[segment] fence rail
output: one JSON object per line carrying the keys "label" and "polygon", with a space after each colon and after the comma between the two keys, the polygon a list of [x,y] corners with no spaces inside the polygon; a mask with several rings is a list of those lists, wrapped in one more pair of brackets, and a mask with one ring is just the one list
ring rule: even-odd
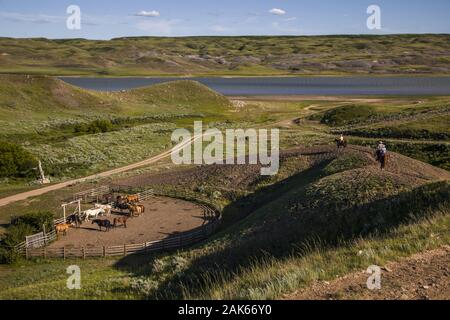
{"label": "fence rail", "polygon": [[[22,255],[28,259],[33,258],[79,258],[110,257],[125,256],[133,254],[146,253],[151,253],[184,248],[206,239],[212,235],[217,229],[221,220],[221,216],[214,210],[208,206],[204,205],[200,205],[204,212],[207,223],[191,231],[188,231],[165,239],[142,243],[143,244],[126,244],[118,246],[84,247],[69,247],[53,248],[43,247],[35,248],[24,246],[16,248]],[[56,238],[56,232],[47,234],[47,238],[52,241]]]}
{"label": "fence rail", "polygon": [[73,194],[73,199],[71,200],[77,200],[81,199],[82,201],[87,202],[98,200],[98,198],[110,192],[110,187],[105,185],[106,186],[102,186],[88,190]]}
{"label": "fence rail", "polygon": [[142,201],[146,201],[152,198],[154,198],[155,195],[153,190],[151,189],[152,190],[148,190],[138,193],[139,200]]}

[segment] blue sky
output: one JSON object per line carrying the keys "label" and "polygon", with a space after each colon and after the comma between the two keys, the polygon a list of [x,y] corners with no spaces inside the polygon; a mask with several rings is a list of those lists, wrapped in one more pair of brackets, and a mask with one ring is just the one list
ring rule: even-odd
{"label": "blue sky", "polygon": [[[374,34],[397,33],[450,33],[450,0],[226,0],[222,1],[206,0],[126,0],[68,0],[0,0],[0,36],[19,37],[73,38],[104,39],[127,36],[176,36],[219,35],[307,35],[330,34]],[[66,26],[66,10],[69,5],[79,5],[82,13],[82,30],[69,30]],[[366,25],[368,15],[366,11],[368,6],[375,4],[381,8],[382,30],[369,30]]]}

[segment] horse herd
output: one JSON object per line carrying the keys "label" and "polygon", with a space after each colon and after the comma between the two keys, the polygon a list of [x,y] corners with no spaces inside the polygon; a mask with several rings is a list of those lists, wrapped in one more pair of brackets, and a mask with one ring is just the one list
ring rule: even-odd
{"label": "horse herd", "polygon": [[[94,208],[78,213],[70,215],[67,219],[66,223],[58,224],[55,228],[58,235],[61,234],[66,235],[68,230],[72,227],[78,228],[85,222],[91,221],[91,224],[96,224],[101,232],[102,230],[109,231],[113,228],[122,227],[127,228],[127,222],[129,218],[138,217],[145,213],[145,206],[139,203],[139,195],[129,195],[127,196],[118,196],[113,204],[95,204]],[[112,221],[109,218],[114,210],[114,214],[120,214],[120,216],[114,217]],[[99,219],[100,216],[107,217],[106,219]]]}

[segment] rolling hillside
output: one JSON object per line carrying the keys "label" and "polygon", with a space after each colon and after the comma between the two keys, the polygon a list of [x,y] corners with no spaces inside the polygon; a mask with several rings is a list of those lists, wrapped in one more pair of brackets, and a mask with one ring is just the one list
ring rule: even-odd
{"label": "rolling hillside", "polygon": [[207,37],[161,38],[142,37],[113,39],[109,41],[95,41],[80,39],[52,40],[41,38],[31,39],[0,38],[0,73],[15,73],[61,75],[133,75],[259,75],[324,74],[449,74],[450,51],[449,42],[449,35],[425,35],[348,36],[282,37]]}
{"label": "rolling hillside", "polygon": [[[56,295],[59,299],[72,298],[191,298],[228,299],[233,298],[276,299],[313,283],[317,280],[328,281],[376,263],[380,265],[426,250],[436,249],[450,242],[448,231],[450,226],[449,203],[449,172],[394,153],[387,170],[382,172],[372,158],[372,151],[362,147],[352,146],[340,154],[331,146],[319,146],[312,148],[297,148],[283,152],[279,177],[260,180],[258,166],[209,166],[157,175],[147,175],[115,181],[119,183],[134,183],[154,187],[157,192],[185,198],[205,201],[222,208],[224,222],[219,233],[207,242],[183,251],[152,256],[133,256],[117,260],[79,261],[81,267],[90,270],[85,276],[81,292],[61,292]],[[45,264],[45,275],[36,272],[26,283],[20,280],[14,288],[9,286],[12,277],[20,277],[31,268],[43,268],[40,263],[25,263],[17,270],[4,273],[0,278],[0,286],[4,286],[0,298],[45,298],[52,297],[65,280],[59,273],[61,262],[53,261]]]}
{"label": "rolling hillside", "polygon": [[109,93],[100,93],[77,88],[55,78],[42,76],[0,75],[0,139],[21,145],[43,162],[44,168],[55,180],[77,176],[117,167],[139,161],[170,148],[172,144],[170,140],[171,132],[178,126],[192,125],[194,120],[212,121],[223,118],[231,111],[231,103],[227,98],[194,81],[176,81],[128,91]]}
{"label": "rolling hillside", "polygon": [[[373,158],[372,150],[362,147],[353,146],[338,154],[332,146],[319,147],[296,149],[284,152],[279,176],[261,180],[258,166],[219,166],[197,168],[184,172],[124,180],[120,183],[137,183],[153,187],[160,192],[214,203],[223,209],[223,231],[206,244],[178,255],[178,259],[186,259],[183,270],[176,274],[166,270],[159,274],[143,272],[145,276],[159,284],[151,297],[275,298],[274,292],[289,290],[285,284],[278,282],[281,271],[271,267],[275,264],[283,270],[283,261],[301,260],[307,252],[313,254],[316,246],[324,251],[345,249],[356,239],[369,238],[375,234],[386,240],[400,228],[412,228],[424,218],[431,218],[440,210],[447,210],[445,221],[448,225],[449,172],[392,152],[387,171],[381,171]],[[355,261],[344,255],[334,268],[352,268]],[[396,239],[390,239],[392,247],[396,246]],[[303,270],[317,275],[317,270]],[[284,278],[289,278],[289,272],[285,270]],[[449,241],[447,235],[440,240]],[[329,271],[324,271],[324,278]],[[220,270],[214,267],[220,265]]]}

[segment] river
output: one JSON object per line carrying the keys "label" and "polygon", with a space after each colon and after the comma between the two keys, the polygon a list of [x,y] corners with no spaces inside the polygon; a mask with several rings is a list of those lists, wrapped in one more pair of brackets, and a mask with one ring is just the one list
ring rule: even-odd
{"label": "river", "polygon": [[[236,78],[222,78],[188,78],[200,82],[214,90],[228,96],[241,96],[264,95],[282,96],[287,95],[377,95],[381,96],[440,95],[450,95],[450,77],[290,77]],[[73,85],[88,89],[100,91],[119,91],[148,86],[154,84],[170,81],[184,79],[186,78],[101,78],[76,77],[61,77],[59,78]]]}

